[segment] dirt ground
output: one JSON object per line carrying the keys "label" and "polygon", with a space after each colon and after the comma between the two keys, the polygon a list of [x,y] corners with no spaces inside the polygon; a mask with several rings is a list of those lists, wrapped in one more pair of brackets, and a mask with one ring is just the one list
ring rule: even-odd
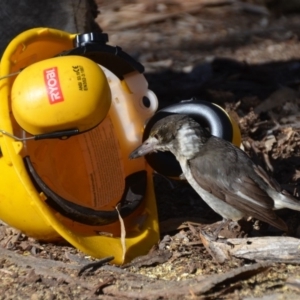
{"label": "dirt ground", "polygon": [[[98,0],[100,13],[96,20],[103,30],[109,34],[110,44],[120,46],[145,66],[145,75],[151,88],[158,97],[161,107],[192,97],[214,102],[224,107],[239,124],[243,140],[242,147],[255,161],[263,166],[287,191],[300,199],[300,93],[300,1],[289,1],[289,7],[283,5],[284,1],[223,1],[219,0],[201,1],[158,1]],[[5,225],[0,223],[0,299],[238,299],[300,299],[300,213],[288,210],[277,212],[289,224],[290,238],[272,228],[252,220],[231,231],[225,228],[220,234],[229,239],[230,245],[214,241],[201,230],[205,225],[220,221],[220,217],[211,210],[185,182],[171,182],[159,176],[154,176],[161,233],[161,242],[149,255],[123,268],[107,265],[77,274],[81,268],[94,260],[68,245],[57,245],[40,243]],[[247,237],[258,238],[253,250]],[[263,237],[269,237],[267,245],[263,244]]]}

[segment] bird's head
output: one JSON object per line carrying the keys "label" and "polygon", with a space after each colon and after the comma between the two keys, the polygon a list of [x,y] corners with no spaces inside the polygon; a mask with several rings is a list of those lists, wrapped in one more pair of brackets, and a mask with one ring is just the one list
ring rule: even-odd
{"label": "bird's head", "polygon": [[140,157],[152,152],[161,151],[171,151],[176,157],[181,156],[193,156],[203,142],[203,139],[207,139],[208,133],[194,120],[186,115],[174,114],[161,119],[151,129],[148,139],[143,142],[143,144],[136,149],[130,154],[129,158],[132,159]]}

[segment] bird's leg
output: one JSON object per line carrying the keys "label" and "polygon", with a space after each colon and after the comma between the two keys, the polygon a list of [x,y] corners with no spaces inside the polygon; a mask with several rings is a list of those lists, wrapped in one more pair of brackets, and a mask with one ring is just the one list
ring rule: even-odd
{"label": "bird's leg", "polygon": [[183,172],[180,176],[179,174],[179,179],[182,180],[186,180],[186,178]]}
{"label": "bird's leg", "polygon": [[224,219],[221,220],[216,229],[212,230],[210,233],[206,232],[204,232],[206,236],[208,236],[211,241],[217,241],[219,238],[219,234],[222,229],[230,222],[230,220]]}
{"label": "bird's leg", "polygon": [[221,242],[226,244],[232,247],[234,247],[235,246],[226,239],[228,238],[219,238],[219,234],[222,229],[226,226],[228,226],[228,230],[232,232],[235,228],[236,226],[240,226],[239,225],[237,221],[227,220],[229,219],[223,219],[220,223],[219,225],[213,233],[214,239],[214,241],[218,240],[218,242]]}

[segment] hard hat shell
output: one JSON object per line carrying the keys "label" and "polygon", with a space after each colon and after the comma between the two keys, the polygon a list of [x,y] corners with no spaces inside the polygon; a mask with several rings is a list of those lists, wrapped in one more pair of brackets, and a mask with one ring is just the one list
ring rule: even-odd
{"label": "hard hat shell", "polygon": [[[11,41],[3,55],[0,67],[0,77],[22,70],[20,74],[22,82],[17,82],[18,77],[8,77],[0,80],[0,171],[2,175],[0,182],[0,219],[30,236],[40,240],[49,241],[65,240],[88,255],[99,258],[111,255],[115,257],[114,263],[121,264],[139,255],[145,254],[159,239],[158,222],[152,176],[152,171],[147,165],[143,158],[131,161],[127,159],[130,152],[141,143],[143,130],[146,119],[155,112],[153,107],[144,114],[135,105],[143,94],[147,94],[147,83],[143,75],[137,72],[133,72],[122,79],[118,78],[108,70],[104,68],[100,71],[92,64],[103,88],[96,88],[98,96],[92,97],[92,101],[98,101],[99,92],[107,100],[108,94],[102,70],[107,78],[112,96],[112,103],[105,119],[110,124],[122,151],[119,155],[122,173],[125,177],[140,171],[145,172],[147,183],[142,205],[130,215],[123,218],[126,232],[125,244],[127,250],[123,248],[120,236],[120,221],[118,220],[103,226],[96,226],[80,223],[60,213],[55,207],[48,205],[45,193],[38,189],[24,162],[28,155],[33,160],[33,164],[40,173],[38,161],[41,157],[47,160],[49,169],[53,158],[56,167],[66,159],[70,167],[70,181],[73,175],[80,175],[76,161],[71,165],[71,153],[66,145],[75,149],[78,145],[74,137],[69,138],[64,145],[62,140],[52,148],[50,139],[48,145],[39,140],[37,144],[32,141],[25,142],[16,140],[8,136],[5,132],[19,136],[30,136],[22,128],[32,133],[44,132],[43,124],[27,119],[24,112],[25,108],[18,101],[18,91],[26,91],[26,82],[36,81],[26,75],[26,69],[39,63],[45,64],[45,69],[53,66],[52,62],[59,62],[59,59],[48,59],[67,49],[71,49],[76,35],[53,29],[45,28],[36,28],[24,32]],[[33,119],[44,118],[48,123],[46,131],[58,130],[63,127],[56,127],[55,113],[50,118],[44,110],[43,115],[31,114]],[[42,98],[37,97],[39,103],[42,99],[48,102],[41,105],[50,105],[44,89]],[[61,150],[60,145],[68,149],[60,159],[56,154]],[[55,181],[55,172],[49,172],[43,180],[48,183],[47,176],[52,175],[49,181]],[[103,110],[99,108],[100,116],[107,110],[107,103],[105,99]],[[70,125],[77,118],[74,114],[70,119]],[[38,86],[43,85],[43,78],[39,78]],[[11,97],[14,98],[13,113],[11,107]],[[59,102],[51,106],[61,106],[65,103]],[[82,138],[91,131],[77,135]],[[60,85],[64,93],[65,83]],[[83,58],[82,63],[91,64]],[[59,79],[64,76],[58,71]],[[62,57],[68,61],[74,58]],[[86,114],[94,114],[88,109]],[[60,150],[52,153],[52,149]],[[15,90],[12,95],[12,86]]]}

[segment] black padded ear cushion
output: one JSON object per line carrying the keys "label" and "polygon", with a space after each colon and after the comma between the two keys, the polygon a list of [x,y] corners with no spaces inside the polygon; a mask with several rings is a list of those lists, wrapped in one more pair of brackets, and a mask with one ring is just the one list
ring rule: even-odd
{"label": "black padded ear cushion", "polygon": [[[226,113],[219,107],[209,102],[202,100],[196,100],[192,99],[190,100],[186,100],[159,110],[148,122],[145,128],[143,136],[143,141],[147,139],[154,124],[161,119],[171,114],[186,114],[202,125],[209,128],[210,132],[214,135],[222,138],[231,142],[233,138],[233,129],[231,121]],[[145,157],[149,165],[157,172],[165,176],[172,177],[178,177],[183,173],[180,166],[174,155],[169,152],[158,152],[156,153],[151,153]]]}

